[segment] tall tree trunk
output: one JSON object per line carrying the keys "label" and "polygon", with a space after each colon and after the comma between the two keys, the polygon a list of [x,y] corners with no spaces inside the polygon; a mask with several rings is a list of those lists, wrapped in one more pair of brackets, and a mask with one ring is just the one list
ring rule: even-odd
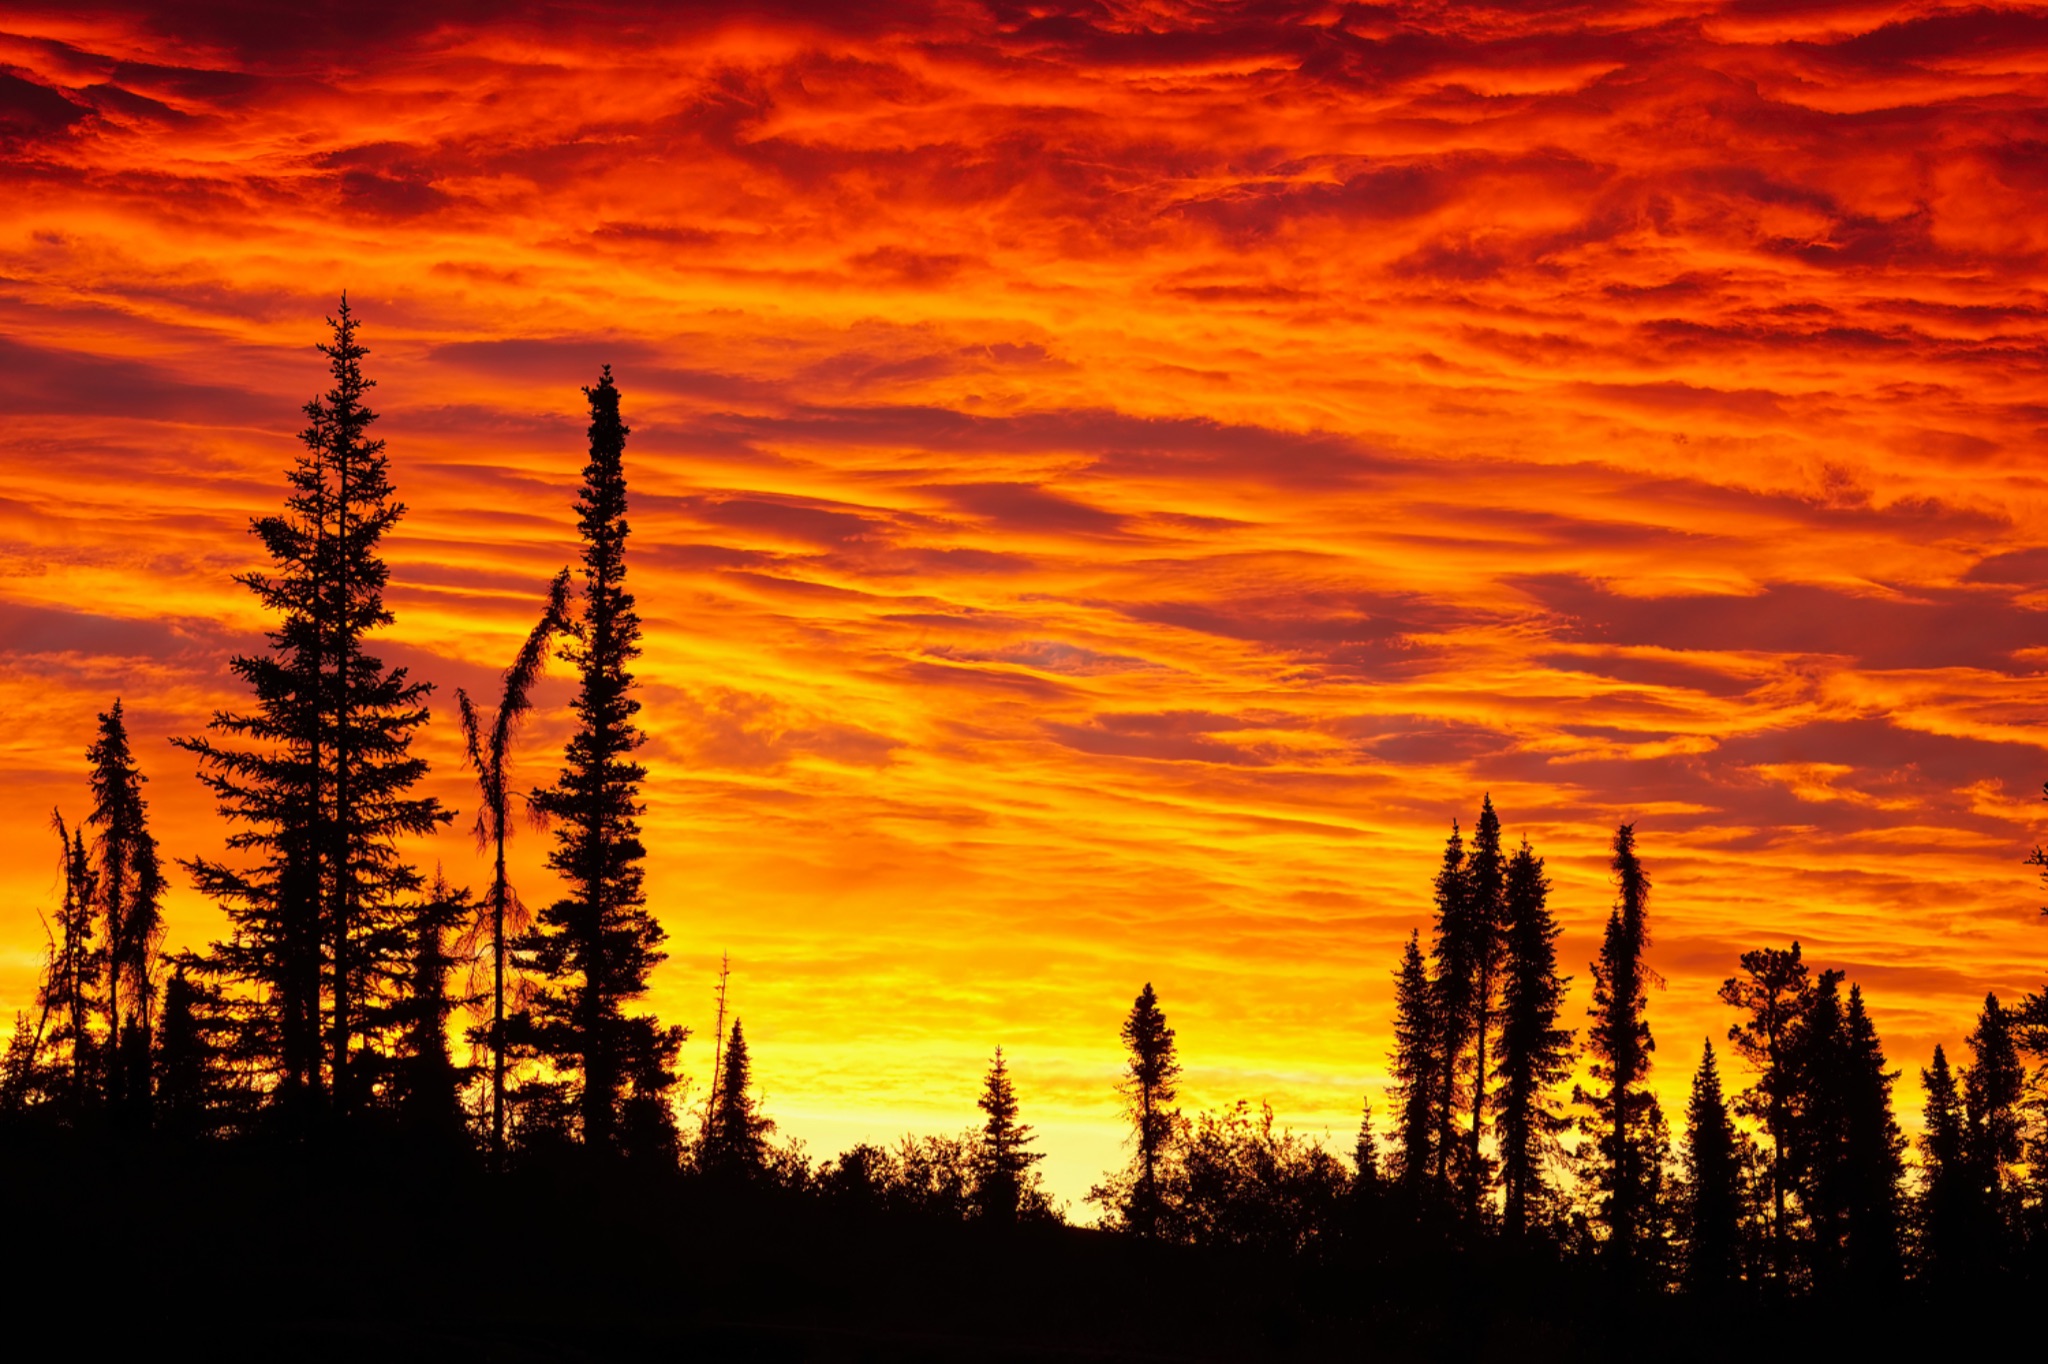
{"label": "tall tree trunk", "polygon": [[504,811],[502,806],[495,812],[496,834],[496,853],[493,901],[494,1008],[492,1038],[493,1060],[492,1153],[494,1168],[502,1170],[505,1159],[506,1040],[505,1033],[505,923],[508,886],[505,858]]}
{"label": "tall tree trunk", "polygon": [[1478,995],[1475,1013],[1475,1072],[1472,1102],[1472,1122],[1470,1144],[1470,1168],[1468,1173],[1467,1214],[1477,1217],[1484,1180],[1481,1173],[1481,1145],[1485,1104],[1487,1035],[1489,1024],[1489,1001],[1492,982],[1490,964],[1482,959],[1478,981]]}

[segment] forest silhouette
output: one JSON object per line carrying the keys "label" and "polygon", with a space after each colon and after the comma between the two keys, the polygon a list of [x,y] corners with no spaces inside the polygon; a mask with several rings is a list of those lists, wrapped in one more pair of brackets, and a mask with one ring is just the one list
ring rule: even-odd
{"label": "forest silhouette", "polygon": [[[379,542],[404,514],[376,437],[358,323],[344,296],[324,344],[331,387],[309,403],[282,510],[252,523],[270,563],[239,578],[270,618],[266,649],[231,660],[248,702],[180,740],[219,809],[223,846],[164,862],[118,698],[85,755],[93,805],[82,821],[52,813],[62,888],[32,1009],[19,1013],[0,1068],[0,1128],[17,1288],[58,1267],[65,1293],[100,1281],[117,1320],[334,1355],[441,1353],[460,1337],[514,1357],[599,1357],[666,1345],[769,1358],[1318,1357],[1373,1349],[1392,1357],[1632,1358],[1652,1331],[1666,1356],[1786,1353],[1856,1324],[1929,1339],[2034,1294],[2048,1277],[2048,988],[2009,1006],[1987,993],[1959,1054],[1927,1057],[1922,1136],[1909,1143],[1894,1108],[1895,1079],[1861,985],[1785,943],[1741,952],[1720,989],[1727,1035],[1669,1053],[1694,1076],[1676,1123],[1652,1091],[1653,880],[1632,823],[1612,831],[1613,898],[1581,1007],[1559,956],[1544,860],[1526,840],[1509,850],[1489,794],[1467,833],[1454,823],[1433,878],[1434,913],[1394,964],[1392,1086],[1364,1104],[1355,1147],[1336,1153],[1246,1102],[1191,1115],[1177,1105],[1181,1060],[1165,1000],[1145,981],[1121,1026],[1129,1158],[1087,1193],[1089,1226],[1047,1193],[1027,1101],[999,1045],[981,1082],[978,1124],[813,1159],[763,1112],[744,1029],[720,984],[716,1063],[701,1106],[684,1115],[678,1057],[688,1031],[642,1008],[666,938],[644,895],[636,604],[628,583],[627,426],[609,367],[587,388],[589,449],[575,506],[581,559],[536,593],[534,623],[489,710],[455,694],[489,885],[478,895],[408,863],[402,845],[457,818],[417,789],[428,768],[412,751],[432,687],[375,656],[375,634],[392,623]],[[540,675],[556,659],[574,676],[573,732],[548,784],[521,790],[516,740]],[[203,951],[163,952],[166,881],[180,872],[226,912],[228,934]],[[553,897],[531,912],[505,869],[508,831],[529,814],[546,826]]]}

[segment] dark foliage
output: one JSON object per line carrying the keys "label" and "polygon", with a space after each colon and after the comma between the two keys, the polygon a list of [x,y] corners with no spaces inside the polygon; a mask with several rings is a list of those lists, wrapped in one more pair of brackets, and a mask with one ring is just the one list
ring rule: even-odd
{"label": "dark foliage", "polygon": [[712,1097],[709,1123],[699,1149],[699,1165],[705,1171],[725,1179],[744,1180],[757,1178],[767,1167],[767,1139],[774,1125],[760,1114],[752,1093],[751,1063],[741,1021],[735,1018],[724,1050],[717,1089]]}
{"label": "dark foliage", "polygon": [[1520,1240],[1547,1208],[1551,1191],[1543,1171],[1569,1121],[1554,1104],[1555,1088],[1569,1077],[1573,1063],[1573,1031],[1557,1026],[1570,980],[1557,972],[1555,942],[1561,931],[1548,907],[1549,882],[1541,860],[1524,840],[1508,865],[1503,898],[1505,937],[1499,1061],[1495,1073],[1499,1086],[1495,1097],[1503,1202],[1503,1227],[1510,1239]]}
{"label": "dark foliage", "polygon": [[995,1224],[1008,1224],[1043,1207],[1044,1201],[1035,1167],[1044,1155],[1032,1149],[1036,1139],[1032,1127],[1019,1121],[1019,1105],[1001,1047],[997,1048],[977,1104],[985,1115],[973,1202],[980,1217]]}
{"label": "dark foliage", "polygon": [[254,693],[254,711],[217,713],[209,727],[219,737],[178,740],[200,759],[200,774],[232,828],[228,849],[256,856],[255,866],[238,868],[204,858],[185,862],[199,887],[227,910],[233,933],[206,961],[209,974],[238,986],[243,1051],[275,1076],[272,1092],[286,1130],[303,1136],[320,1105],[338,1122],[375,1103],[375,1087],[385,1067],[382,1002],[406,972],[423,879],[398,853],[398,839],[428,833],[452,817],[434,798],[411,795],[427,765],[409,751],[413,735],[429,719],[425,701],[431,688],[366,652],[367,637],[393,620],[383,601],[388,572],[377,545],[405,513],[389,482],[383,442],[367,435],[373,421],[356,321],[344,298],[321,351],[330,360],[331,389],[305,406],[304,450],[290,472],[286,511],[253,524],[275,568],[239,577],[276,620],[268,653],[236,657],[229,665]]}
{"label": "dark foliage", "polygon": [[1133,1003],[1119,1033],[1127,1051],[1127,1069],[1120,1088],[1132,1126],[1133,1161],[1121,1179],[1092,1191],[1089,1198],[1101,1204],[1117,1224],[1140,1236],[1156,1235],[1163,1210],[1162,1169],[1172,1158],[1171,1144],[1178,1130],[1177,1111],[1169,1108],[1176,1098],[1180,1066],[1176,1055],[1174,1031],[1167,1023],[1151,983],[1147,982]]}
{"label": "dark foliage", "polygon": [[619,393],[606,366],[596,386],[584,390],[590,408],[589,451],[577,513],[584,547],[582,609],[568,654],[580,677],[572,707],[579,723],[555,786],[532,793],[531,808],[553,821],[555,844],[548,861],[570,892],[538,913],[535,926],[516,943],[520,960],[541,983],[519,1030],[530,1047],[567,1076],[581,1141],[596,1154],[623,1154],[627,1124],[666,1109],[684,1031],[626,1011],[646,991],[649,972],[663,959],[664,930],[647,910],[643,882],[639,789],[647,772],[632,755],[643,742],[630,665],[640,652],[640,622],[626,584],[627,492],[622,454],[629,429],[620,418]]}
{"label": "dark foliage", "polygon": [[1653,1094],[1642,1087],[1655,1044],[1645,1015],[1650,974],[1642,956],[1650,941],[1647,917],[1648,877],[1635,854],[1633,825],[1621,824],[1614,838],[1612,866],[1618,897],[1608,919],[1599,956],[1592,965],[1593,989],[1588,1035],[1589,1070],[1597,1088],[1575,1094],[1589,1111],[1584,1127],[1590,1139],[1590,1178],[1598,1197],[1597,1215],[1605,1230],[1604,1252],[1622,1284],[1633,1285],[1653,1281],[1652,1263],[1658,1258],[1662,1166],[1657,1156],[1665,1125]]}
{"label": "dark foliage", "polygon": [[1394,1049],[1389,1061],[1398,1123],[1394,1174],[1405,1201],[1413,1208],[1424,1200],[1436,1150],[1438,1127],[1436,1120],[1442,1052],[1432,991],[1416,933],[1412,931],[1395,978]]}
{"label": "dark foliage", "polygon": [[121,700],[116,699],[111,710],[99,716],[99,737],[87,752],[94,805],[86,823],[95,833],[96,879],[105,974],[104,1080],[107,1107],[123,1124],[143,1130],[149,1126],[150,1062],[156,988],[152,974],[163,931],[161,904],[164,886],[157,845],[147,826],[147,804],[140,791],[145,780],[130,751]]}
{"label": "dark foliage", "polygon": [[1683,1150],[1685,1252],[1683,1274],[1684,1287],[1704,1300],[1719,1300],[1730,1294],[1742,1280],[1741,1239],[1743,1216],[1743,1175],[1738,1136],[1726,1104],[1712,1043],[1705,1043],[1687,1107],[1687,1130]]}
{"label": "dark foliage", "polygon": [[1799,942],[1786,949],[1759,949],[1743,953],[1739,960],[1741,973],[1724,981],[1718,997],[1744,1015],[1729,1029],[1729,1042],[1756,1073],[1755,1083],[1738,1097],[1737,1111],[1762,1122],[1772,1144],[1770,1171],[1772,1201],[1770,1275],[1781,1286],[1787,1283],[1791,1260],[1788,1200],[1792,1195],[1791,1151],[1794,1107],[1799,1078],[1790,1056],[1793,1038],[1810,1002],[1812,989]]}

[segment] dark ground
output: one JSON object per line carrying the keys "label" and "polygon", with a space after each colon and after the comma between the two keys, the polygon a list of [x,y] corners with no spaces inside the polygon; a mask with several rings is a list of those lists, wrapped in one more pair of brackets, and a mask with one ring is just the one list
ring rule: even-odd
{"label": "dark ground", "polygon": [[571,1173],[489,1180],[471,1171],[368,1170],[314,1177],[303,1162],[256,1164],[245,1153],[174,1161],[128,1153],[99,1159],[68,1149],[8,1151],[0,1200],[1,1306],[23,1346],[42,1335],[57,1345],[11,1358],[37,1360],[77,1339],[81,1358],[359,1360],[403,1359],[844,1361],[1449,1360],[1578,1361],[1943,1356],[1948,1326],[1903,1299],[1877,1317],[1800,1305],[1704,1311],[1666,1299],[1626,1307],[1584,1273],[1546,1263],[1350,1247],[1317,1263],[1152,1245],[1092,1230],[1036,1224],[1003,1229],[891,1216],[775,1193],[722,1191],[676,1177],[595,1179]]}

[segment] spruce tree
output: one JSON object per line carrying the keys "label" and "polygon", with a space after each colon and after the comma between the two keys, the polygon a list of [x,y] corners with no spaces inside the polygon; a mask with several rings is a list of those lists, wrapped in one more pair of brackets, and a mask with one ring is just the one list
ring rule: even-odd
{"label": "spruce tree", "polygon": [[423,905],[413,919],[411,948],[396,993],[385,1012],[395,1043],[386,1095],[400,1129],[417,1152],[446,1159],[460,1153],[466,1142],[466,1125],[459,1094],[467,1073],[452,1060],[448,1044],[448,1020],[461,1004],[450,992],[449,979],[456,964],[447,947],[449,936],[474,915],[468,892],[452,889],[438,873]]}
{"label": "spruce tree", "polygon": [[1687,1130],[1683,1156],[1686,1175],[1685,1198],[1686,1250],[1683,1279],[1688,1290],[1698,1296],[1711,1299],[1726,1294],[1739,1281],[1742,1213],[1741,1162],[1737,1136],[1726,1104],[1713,1048],[1707,1041],[1694,1079],[1687,1111]]}
{"label": "spruce tree", "polygon": [[1995,994],[1988,993],[1973,1031],[1966,1040],[1972,1051],[1972,1062],[1963,1075],[1964,1146],[1973,1200],[1982,1211],[1979,1232],[1981,1249],[1996,1263],[2004,1259],[2018,1220],[2019,1185],[2013,1168],[2024,1154],[2022,1101],[2027,1076],[2018,1052],[2012,1021]]}
{"label": "spruce tree", "polygon": [[13,1120],[33,1116],[76,1129],[96,1118],[101,1102],[101,1048],[91,1023],[98,1013],[104,951],[95,943],[95,876],[81,834],[70,829],[58,811],[52,811],[52,829],[57,834],[62,899],[52,922],[45,920],[46,950],[36,986],[34,1023],[27,1013],[18,1013],[0,1076],[0,1112]]}
{"label": "spruce tree", "polygon": [[1771,1273],[1781,1288],[1787,1281],[1791,1251],[1787,1204],[1793,1182],[1789,1159],[1798,1077],[1790,1055],[1791,1045],[1812,998],[1812,985],[1797,941],[1787,949],[1759,949],[1743,953],[1739,959],[1741,974],[1728,978],[1719,989],[1719,998],[1745,1015],[1728,1030],[1731,1044],[1756,1073],[1755,1083],[1738,1098],[1738,1112],[1762,1121],[1773,1146],[1770,1167],[1772,1196]]}
{"label": "spruce tree", "polygon": [[230,666],[256,694],[254,713],[217,712],[209,729],[247,748],[200,737],[177,741],[200,759],[201,777],[234,827],[228,849],[258,855],[258,866],[239,869],[205,859],[185,863],[202,891],[223,903],[234,931],[210,963],[216,974],[244,983],[253,999],[249,1046],[275,1074],[274,1091],[293,1129],[303,1131],[310,1107],[324,1095],[337,1120],[365,1104],[380,1063],[354,1068],[359,1046],[374,1045],[380,995],[402,971],[423,879],[398,853],[398,840],[431,832],[452,817],[434,798],[410,794],[428,769],[410,750],[412,736],[427,720],[430,687],[367,652],[368,636],[393,622],[382,596],[389,576],[378,545],[406,511],[389,482],[383,442],[367,434],[375,420],[361,363],[368,354],[345,296],[320,351],[329,360],[330,390],[309,401],[284,513],[252,525],[273,560],[273,573],[250,572],[238,578],[277,619],[267,654],[236,657]]}
{"label": "spruce tree", "polygon": [[568,616],[569,570],[565,569],[551,582],[544,611],[503,676],[501,697],[486,736],[484,721],[466,693],[458,688],[456,695],[469,765],[476,774],[482,800],[473,830],[479,847],[491,847],[494,858],[493,885],[468,938],[487,937],[492,967],[492,1021],[485,1040],[492,1057],[490,1153],[494,1167],[502,1167],[506,1150],[506,1102],[508,1051],[506,1004],[508,933],[516,935],[527,927],[525,909],[508,879],[505,848],[511,831],[509,770],[512,742],[520,722],[531,707],[530,694],[544,667],[550,641],[572,629]]}
{"label": "spruce tree", "polygon": [[1179,1070],[1173,1029],[1168,1026],[1150,981],[1146,983],[1127,1016],[1120,1033],[1130,1056],[1122,1089],[1134,1130],[1134,1176],[1124,1216],[1125,1224],[1136,1234],[1149,1237],[1157,1233],[1161,1209],[1160,1169],[1174,1130],[1174,1113],[1167,1108],[1176,1099]]}
{"label": "spruce tree", "polygon": [[140,792],[145,778],[134,763],[126,732],[121,701],[117,697],[111,710],[100,715],[98,740],[87,750],[94,807],[86,822],[96,829],[97,883],[105,968],[106,1086],[109,1108],[127,1111],[146,1125],[150,1091],[149,1060],[155,987],[150,972],[162,931],[160,903],[164,888],[156,841],[147,828],[147,804]]}
{"label": "spruce tree", "polygon": [[[43,1041],[42,1030],[48,1020],[46,1014],[39,1014],[37,1024],[31,1025],[27,1011],[17,1011],[13,1030],[4,1054],[0,1054],[0,1134],[24,1121],[43,1098],[46,1074],[40,1055]],[[38,999],[42,994],[39,980]]]}
{"label": "spruce tree", "polygon": [[1969,1264],[1979,1222],[1978,1205],[1970,1163],[1965,1112],[1958,1085],[1941,1046],[1937,1044],[1929,1067],[1920,1071],[1924,1093],[1921,1181],[1917,1210],[1922,1278],[1943,1286],[1960,1281]]}
{"label": "spruce tree", "polygon": [[1463,839],[1455,820],[1434,883],[1435,922],[1433,942],[1432,1010],[1439,1063],[1434,1076],[1439,1090],[1433,1099],[1432,1178],[1439,1191],[1447,1191],[1458,1174],[1454,1160],[1465,1148],[1454,1139],[1466,1051],[1473,1029],[1480,935],[1474,930],[1472,897]]}
{"label": "spruce tree", "polygon": [[1434,1162],[1438,1124],[1436,1119],[1442,1051],[1435,1008],[1435,996],[1419,946],[1419,935],[1412,931],[1395,977],[1394,1047],[1389,1059],[1396,1116],[1396,1177],[1411,1210],[1421,1205]]}
{"label": "spruce tree", "polygon": [[1848,1195],[1845,1166],[1848,1136],[1847,1067],[1848,1049],[1846,1020],[1841,997],[1842,972],[1830,969],[1819,972],[1788,1047],[1792,1091],[1786,1162],[1806,1225],[1803,1249],[1815,1292],[1834,1293],[1843,1283],[1846,1255]]}
{"label": "spruce tree", "polygon": [[577,510],[583,543],[583,601],[578,633],[566,652],[581,676],[573,708],[579,722],[556,785],[533,794],[531,806],[554,822],[555,846],[548,863],[567,883],[568,894],[539,913],[535,927],[516,944],[523,962],[544,982],[534,1000],[529,1031],[539,1052],[573,1077],[583,1142],[595,1154],[616,1154],[622,1102],[640,1090],[666,1091],[673,1083],[673,1060],[684,1034],[626,1014],[626,1007],[645,992],[649,973],[662,959],[665,934],[646,908],[638,818],[645,768],[631,756],[643,741],[630,664],[639,654],[640,623],[626,585],[627,495],[622,453],[629,429],[620,418],[619,393],[606,366],[596,387],[583,389],[590,406],[589,455]]}
{"label": "spruce tree", "polygon": [[701,1147],[700,1162],[705,1171],[727,1178],[745,1179],[756,1176],[766,1165],[766,1137],[774,1126],[761,1116],[752,1094],[750,1058],[740,1019],[735,1018],[721,1064],[718,1089],[711,1099],[711,1118]]}
{"label": "spruce tree", "polygon": [[982,1218],[1000,1225],[1016,1221],[1022,1207],[1034,1165],[1043,1158],[1041,1153],[1029,1149],[1035,1138],[1031,1127],[1018,1121],[1019,1106],[1000,1045],[996,1050],[978,1105],[987,1117],[983,1126],[976,1199]]}
{"label": "spruce tree", "polygon": [[53,1053],[53,1081],[60,1119],[73,1127],[85,1125],[100,1108],[102,1049],[91,1024],[103,1007],[98,991],[103,978],[104,946],[96,942],[97,880],[81,832],[67,827],[60,813],[52,811],[52,823],[60,847],[63,895],[39,1002],[47,1024],[37,1034]]}
{"label": "spruce tree", "polygon": [[200,964],[188,954],[177,959],[164,988],[160,1022],[156,1035],[153,1118],[159,1135],[176,1145],[216,1138],[231,1126],[238,1115],[238,1093],[228,1069],[231,1025],[218,987],[208,984]]}
{"label": "spruce tree", "polygon": [[1620,824],[1612,846],[1617,898],[1606,925],[1600,954],[1592,964],[1593,992],[1587,1041],[1591,1075],[1599,1089],[1574,1093],[1591,1111],[1583,1124],[1592,1140],[1590,1154],[1609,1260],[1624,1288],[1641,1287],[1650,1268],[1662,1171],[1652,1148],[1664,1125],[1653,1095],[1643,1087],[1655,1043],[1645,1017],[1647,983],[1652,977],[1642,958],[1650,940],[1646,910],[1650,882],[1636,855],[1633,825]]}
{"label": "spruce tree", "polygon": [[1847,1277],[1849,1287],[1864,1296],[1884,1292],[1896,1284],[1903,1272],[1902,1215],[1905,1140],[1893,1114],[1891,1094],[1898,1072],[1889,1070],[1875,1027],[1866,1009],[1860,988],[1852,985],[1845,1017],[1845,1051],[1842,1068],[1845,1125],[1843,1159]]}
{"label": "spruce tree", "polygon": [[1496,1101],[1505,1231],[1518,1240],[1527,1230],[1533,1210],[1541,1206],[1547,1191],[1543,1176],[1544,1156],[1569,1121],[1556,1109],[1551,1094],[1571,1073],[1573,1032],[1557,1025],[1569,979],[1558,974],[1555,943],[1561,931],[1548,907],[1549,884],[1542,862],[1524,839],[1508,865],[1503,896],[1504,954]]}
{"label": "spruce tree", "polygon": [[1473,1054],[1470,1097],[1471,1120],[1469,1140],[1464,1156],[1464,1213],[1469,1218],[1478,1218],[1491,1178],[1482,1147],[1485,1117],[1488,1111],[1488,1042],[1496,1021],[1495,1006],[1500,987],[1499,974],[1504,954],[1507,863],[1502,851],[1500,822],[1487,792],[1483,800],[1465,870],[1466,911],[1464,925],[1471,941],[1463,954],[1470,963],[1469,1004]]}
{"label": "spruce tree", "polygon": [[1376,1203],[1383,1192],[1383,1175],[1377,1135],[1374,1128],[1372,1106],[1368,1097],[1362,1106],[1360,1127],[1354,1145],[1352,1190],[1355,1198],[1364,1204]]}

